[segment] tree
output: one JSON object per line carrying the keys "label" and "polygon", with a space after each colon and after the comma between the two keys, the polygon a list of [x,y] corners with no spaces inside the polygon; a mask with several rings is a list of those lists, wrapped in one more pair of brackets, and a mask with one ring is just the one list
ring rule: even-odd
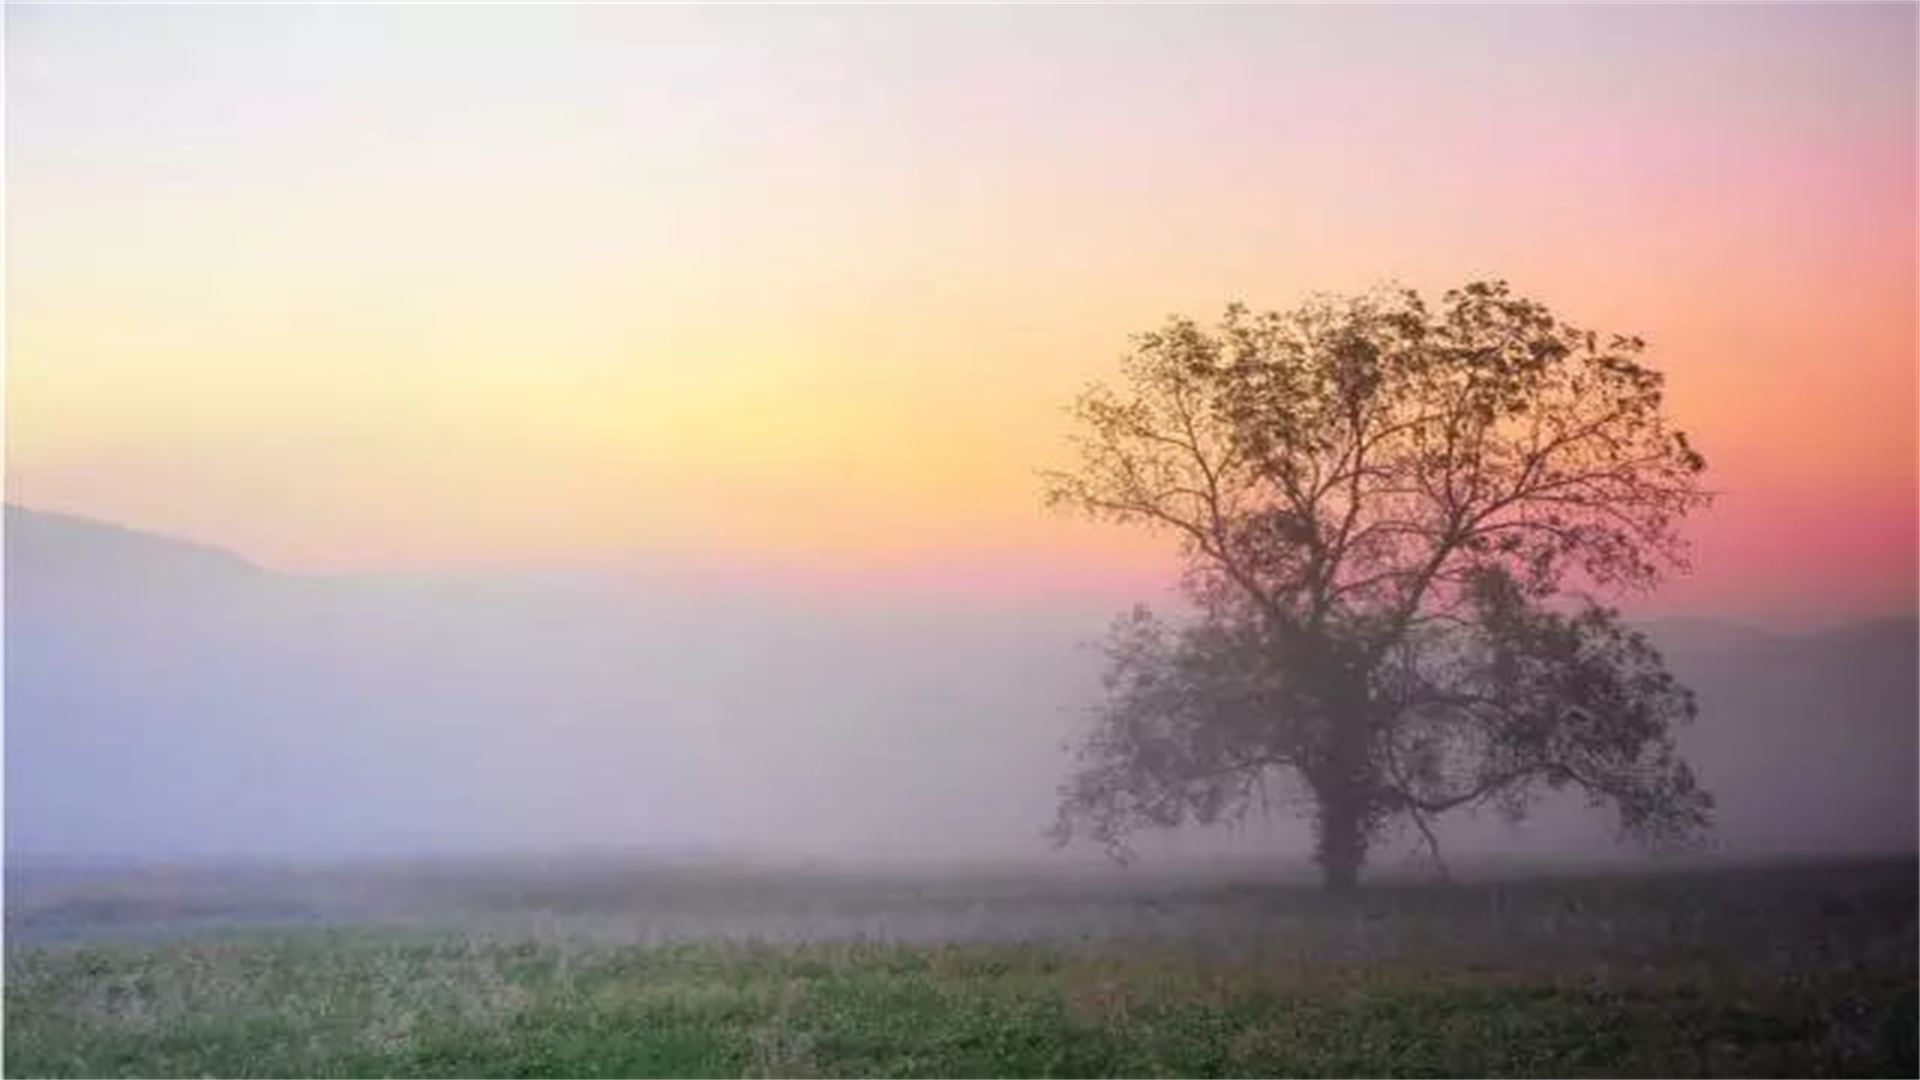
{"label": "tree", "polygon": [[1316,300],[1288,314],[1254,313],[1236,303],[1211,330],[1179,317],[1133,341],[1122,391],[1095,384],[1076,401],[1078,468],[1044,473],[1050,505],[1169,532],[1180,541],[1192,617],[1169,623],[1140,606],[1113,626],[1103,692],[1075,774],[1062,786],[1056,843],[1087,835],[1123,858],[1134,829],[1239,819],[1278,795],[1312,811],[1318,862],[1329,889],[1353,889],[1370,846],[1393,828],[1413,828],[1439,860],[1431,819],[1452,810],[1490,805],[1517,819],[1547,790],[1578,788],[1594,806],[1612,805],[1623,835],[1657,847],[1698,839],[1709,822],[1711,800],[1676,753],[1672,730],[1695,715],[1694,697],[1667,672],[1655,647],[1595,596],[1649,589],[1685,561],[1681,519],[1710,500],[1700,481],[1706,463],[1663,413],[1663,376],[1640,362],[1644,341],[1578,329],[1496,281],[1446,292],[1436,312],[1408,289]]}

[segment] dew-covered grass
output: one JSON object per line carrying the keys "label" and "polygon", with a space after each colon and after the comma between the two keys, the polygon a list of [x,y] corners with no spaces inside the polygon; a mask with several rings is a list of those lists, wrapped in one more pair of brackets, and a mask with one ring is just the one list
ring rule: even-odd
{"label": "dew-covered grass", "polygon": [[[177,880],[164,903],[154,882],[47,890],[17,912],[9,894],[5,1044],[7,1076],[533,1076],[1914,1075],[1916,1071],[1916,865],[1902,861],[1381,887],[1347,904],[1289,883],[1204,879],[859,877],[648,868],[566,875],[467,868],[409,879],[403,904],[394,881],[362,890],[360,916],[315,900],[303,919],[283,919],[290,886],[279,881],[274,919],[246,921],[243,890],[228,889],[228,923],[167,921],[193,890]],[[61,896],[89,898],[93,920],[110,911],[110,935],[56,911]],[[152,933],[126,911],[142,895]]]}

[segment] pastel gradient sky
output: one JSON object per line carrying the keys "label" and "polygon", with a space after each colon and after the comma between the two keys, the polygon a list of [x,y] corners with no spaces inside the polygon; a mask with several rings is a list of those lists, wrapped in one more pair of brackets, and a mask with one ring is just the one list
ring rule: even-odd
{"label": "pastel gradient sky", "polygon": [[1429,290],[1498,275],[1577,321],[1645,336],[1723,497],[1696,525],[1698,571],[1659,598],[1668,610],[1822,616],[1912,609],[1916,585],[1916,10],[1912,5],[1009,7],[37,7],[7,6],[7,498],[232,547],[270,566],[302,570],[582,562],[632,556],[768,566],[827,582],[877,575],[960,591],[1146,580],[1159,542],[1045,515],[1032,470],[1062,458],[1063,406],[1084,381],[1110,373],[1127,337],[1177,311],[1209,316],[1234,297],[1264,307],[1395,280]]}

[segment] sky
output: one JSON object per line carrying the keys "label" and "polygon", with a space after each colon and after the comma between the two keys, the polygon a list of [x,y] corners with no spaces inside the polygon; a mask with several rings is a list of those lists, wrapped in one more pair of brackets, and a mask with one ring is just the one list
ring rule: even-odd
{"label": "sky", "polygon": [[1399,282],[1431,292],[1500,276],[1575,322],[1646,337],[1676,418],[1708,457],[1719,503],[1692,523],[1696,570],[1644,604],[1663,610],[1809,620],[1913,609],[1916,584],[1916,9],[1910,5],[838,7],[54,6],[6,5],[7,499],[222,545],[276,569],[316,571],[580,564],[619,558],[765,570],[834,587],[904,581],[937,593],[1127,587],[1164,576],[1164,541],[1046,515],[1033,470],[1066,461],[1064,407],[1087,380],[1111,376],[1128,337],[1177,311],[1207,317],[1234,299],[1284,310],[1311,294]]}

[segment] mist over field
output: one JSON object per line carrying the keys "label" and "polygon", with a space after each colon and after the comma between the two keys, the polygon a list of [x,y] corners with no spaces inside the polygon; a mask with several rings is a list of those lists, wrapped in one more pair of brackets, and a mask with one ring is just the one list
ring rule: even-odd
{"label": "mist over field", "polygon": [[4,867],[3,1076],[1914,1076],[1920,1073],[1920,369],[1920,57],[1914,4],[4,5]]}
{"label": "mist over field", "polygon": [[[962,599],[803,588],[775,577],[658,565],[573,571],[294,575],[262,568],[233,553],[120,527],[8,506],[6,522],[6,843],[9,862],[238,856],[284,858],[589,851],[927,866],[1007,862],[1097,866],[1100,852],[1083,846],[1056,854],[1042,838],[1099,665],[1087,643],[1134,597],[982,592]],[[1681,744],[1719,804],[1712,856],[1908,853],[1916,848],[1916,620],[1904,616],[1807,630],[1670,618],[1650,625],[1677,675],[1700,692],[1702,713]],[[1636,860],[1634,849],[1613,845],[1605,816],[1566,801],[1512,827],[1490,815],[1443,823],[1449,856],[1470,860]],[[1309,825],[1283,812],[1270,825],[1144,839],[1147,863],[1222,857],[1299,865],[1312,853]],[[1392,838],[1375,856],[1379,870],[1421,872],[1410,837]]]}

